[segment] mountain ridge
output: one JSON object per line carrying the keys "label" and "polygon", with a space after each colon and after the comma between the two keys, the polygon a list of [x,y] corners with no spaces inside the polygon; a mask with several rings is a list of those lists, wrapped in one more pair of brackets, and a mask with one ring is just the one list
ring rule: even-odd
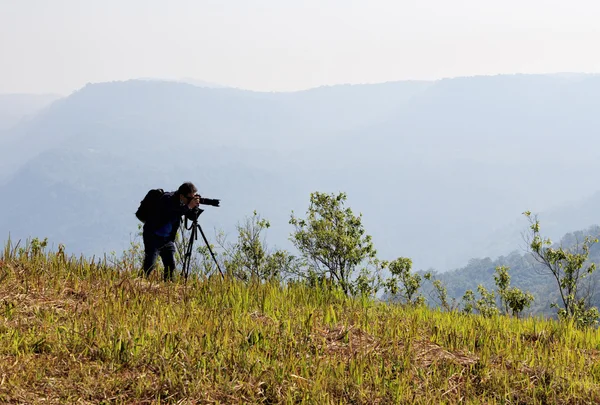
{"label": "mountain ridge", "polygon": [[[304,213],[310,191],[348,192],[350,207],[360,212],[382,255],[392,260],[396,255],[413,257],[417,268],[452,269],[471,258],[488,254],[492,231],[517,218],[523,210],[542,211],[571,199],[578,201],[596,190],[587,177],[579,175],[596,171],[594,133],[600,126],[593,107],[600,98],[600,80],[594,77],[575,82],[543,75],[452,79],[436,82],[398,82],[376,85],[352,85],[281,94],[229,89],[207,89],[183,83],[129,81],[89,85],[59,101],[0,140],[1,192],[7,195],[38,189],[48,193],[58,184],[74,203],[64,201],[59,192],[41,211],[37,202],[0,202],[0,231],[22,237],[46,233],[85,253],[124,249],[137,224],[132,213],[148,187],[176,188],[181,181],[194,180],[209,198],[221,198],[224,206],[205,215],[206,227],[222,227],[231,234],[236,223],[256,209],[273,223],[269,236],[279,245],[289,247],[289,212]],[[100,207],[91,219],[85,214],[88,206]],[[29,212],[35,213],[26,224],[20,219]],[[431,243],[442,247],[431,253]],[[583,130],[572,133],[572,126]]]}

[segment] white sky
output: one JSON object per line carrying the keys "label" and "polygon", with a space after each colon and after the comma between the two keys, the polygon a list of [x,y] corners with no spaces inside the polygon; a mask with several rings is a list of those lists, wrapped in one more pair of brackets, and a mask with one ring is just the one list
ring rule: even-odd
{"label": "white sky", "polygon": [[0,93],[69,93],[88,83],[144,77],[177,78],[189,77],[241,88],[271,91],[294,90],[340,83],[368,83],[412,79],[436,79],[447,77],[511,73],[600,72],[600,0],[244,0],[0,0]]}

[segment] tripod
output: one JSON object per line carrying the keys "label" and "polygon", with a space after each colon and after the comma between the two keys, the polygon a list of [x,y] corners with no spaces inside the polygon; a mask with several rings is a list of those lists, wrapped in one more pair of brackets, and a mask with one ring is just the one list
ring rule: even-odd
{"label": "tripod", "polygon": [[207,239],[200,225],[199,225],[197,217],[193,221],[191,227],[187,228],[187,217],[185,227],[186,229],[191,230],[190,238],[189,239],[184,257],[184,260],[182,268],[182,272],[185,280],[187,281],[193,248],[194,240],[197,240],[198,231],[199,231],[223,279],[224,279],[224,274],[221,269],[218,263]]}

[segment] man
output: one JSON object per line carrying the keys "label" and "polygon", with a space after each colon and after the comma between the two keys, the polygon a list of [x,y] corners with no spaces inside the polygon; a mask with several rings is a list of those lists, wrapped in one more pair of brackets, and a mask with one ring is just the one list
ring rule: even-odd
{"label": "man", "polygon": [[190,182],[185,182],[174,192],[165,192],[158,201],[155,214],[146,221],[143,228],[143,238],[145,253],[143,269],[146,276],[150,275],[154,267],[158,255],[160,255],[164,268],[164,281],[172,280],[175,267],[175,246],[174,242],[181,223],[181,219],[183,215],[192,220],[196,219],[202,211],[197,207],[200,203],[200,197],[197,193],[197,188]]}

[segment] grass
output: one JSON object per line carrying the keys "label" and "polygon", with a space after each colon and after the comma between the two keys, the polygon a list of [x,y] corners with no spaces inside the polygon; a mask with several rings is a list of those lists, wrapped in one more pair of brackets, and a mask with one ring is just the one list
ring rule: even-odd
{"label": "grass", "polygon": [[198,404],[274,403],[355,404],[588,404],[600,402],[600,331],[591,329],[579,331],[567,323],[532,318],[521,320],[499,316],[491,318],[380,303],[367,299],[349,299],[338,293],[298,285],[250,284],[215,277],[170,283],[139,278],[134,270],[68,257],[61,253],[45,253],[37,249],[15,249],[7,245],[0,260],[0,403],[152,404],[157,403]]}

